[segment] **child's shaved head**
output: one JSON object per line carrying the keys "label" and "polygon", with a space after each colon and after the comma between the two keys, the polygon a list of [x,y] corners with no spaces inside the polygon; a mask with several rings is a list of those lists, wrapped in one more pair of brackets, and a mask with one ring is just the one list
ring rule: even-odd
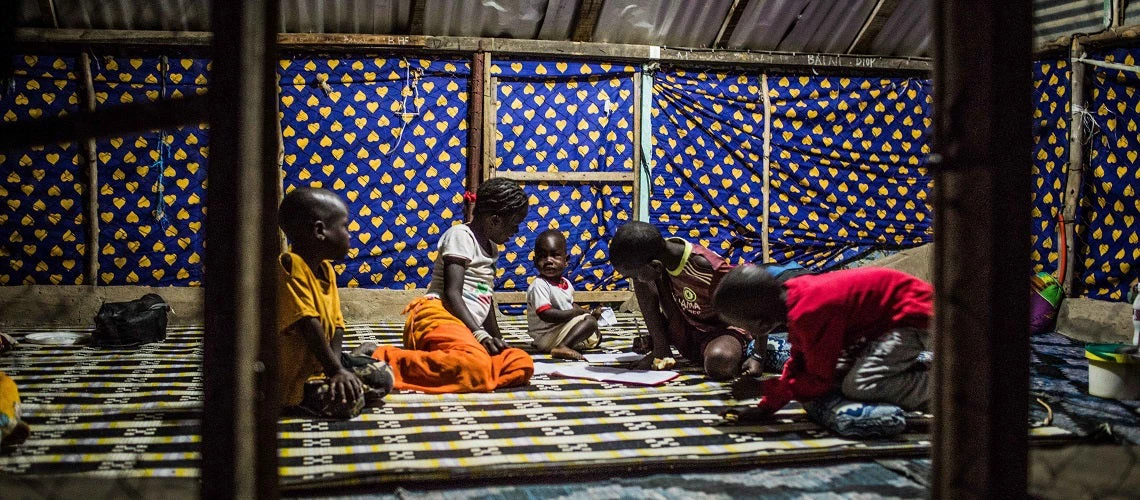
{"label": "child's shaved head", "polygon": [[772,327],[783,323],[786,319],[786,309],[783,286],[772,274],[762,267],[750,264],[744,264],[734,268],[722,278],[714,294],[713,305],[723,319],[731,325],[744,328],[754,334],[764,334]]}
{"label": "child's shaved head", "polygon": [[547,245],[547,248],[554,250],[561,250],[565,253],[566,243],[566,239],[564,235],[561,231],[554,229],[548,229],[537,236],[536,241],[536,245]]}
{"label": "child's shaved head", "polygon": [[278,214],[278,224],[289,239],[295,242],[309,238],[311,235],[313,224],[318,221],[328,224],[333,217],[347,213],[347,208],[343,201],[335,194],[325,189],[301,187],[296,189],[285,195],[279,207]]}
{"label": "child's shaved head", "polygon": [[659,230],[651,224],[634,220],[619,227],[609,245],[610,259],[613,266],[618,269],[636,269],[644,266],[651,261],[660,258],[665,252],[665,241]]}

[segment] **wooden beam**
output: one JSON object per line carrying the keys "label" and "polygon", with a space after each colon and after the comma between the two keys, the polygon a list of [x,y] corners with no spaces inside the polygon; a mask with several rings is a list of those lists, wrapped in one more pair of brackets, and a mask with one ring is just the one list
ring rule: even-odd
{"label": "wooden beam", "polygon": [[1062,228],[1065,244],[1063,248],[1058,248],[1058,252],[1064,252],[1064,266],[1060,271],[1063,289],[1067,297],[1079,296],[1082,282],[1077,278],[1078,261],[1077,251],[1080,246],[1076,240],[1076,220],[1083,189],[1085,162],[1085,153],[1083,120],[1086,110],[1085,85],[1086,65],[1073,60],[1083,57],[1084,49],[1079,40],[1073,38],[1070,53],[1070,67],[1071,73],[1069,93],[1070,99],[1069,142],[1069,156],[1067,164],[1062,213]]}
{"label": "wooden beam", "polygon": [[173,99],[150,103],[134,103],[109,107],[98,111],[0,124],[0,149],[24,147],[90,138],[115,137],[134,132],[175,127],[185,125],[207,122],[208,95],[192,95],[181,99]]}
{"label": "wooden beam", "polygon": [[935,422],[931,494],[933,498],[1024,498],[1027,494],[1027,466],[1029,363],[1028,296],[1008,291],[1022,289],[1029,273],[1031,165],[1026,159],[1031,149],[1031,2],[1027,0],[951,0],[933,3],[935,48],[933,153],[929,165],[934,181],[935,234],[939,234],[935,265],[935,390],[933,395]]}
{"label": "wooden beam", "polygon": [[604,0],[580,0],[577,11],[574,17],[574,25],[571,40],[578,42],[587,42],[591,40],[601,13]]}
{"label": "wooden beam", "polygon": [[[608,61],[649,62],[711,66],[821,70],[884,71],[925,74],[931,70],[929,58],[904,58],[834,54],[814,54],[756,51],[701,50],[675,49],[645,45],[441,36],[343,34],[279,34],[279,47],[303,50],[328,50],[333,48],[348,51],[360,51],[380,49],[407,50],[419,53],[470,53],[484,51],[506,56],[524,56],[570,58]],[[19,27],[16,31],[16,42],[22,45],[86,45],[198,47],[209,45],[209,32],[167,32],[104,30],[49,30]]]}
{"label": "wooden beam", "polygon": [[1095,34],[1076,36],[1062,36],[1037,46],[1034,51],[1034,56],[1038,58],[1059,53],[1068,54],[1072,41],[1077,40],[1086,50],[1092,48],[1104,48],[1123,45],[1130,45],[1140,39],[1140,25],[1131,25],[1129,26],[1110,28]]}
{"label": "wooden beam", "polygon": [[740,0],[733,0],[733,1],[717,34],[711,47],[722,48],[727,45],[727,39],[734,31],[744,10],[741,6]]}
{"label": "wooden beam", "polygon": [[494,176],[522,182],[577,182],[588,183],[592,182],[607,183],[626,183],[634,181],[635,175],[631,172],[579,172],[575,171],[565,172],[538,172],[516,171],[498,171]]}
{"label": "wooden beam", "polygon": [[[617,302],[624,302],[632,297],[632,291],[576,291],[574,294],[575,302],[582,303]],[[527,292],[494,292],[494,299],[497,304],[513,304],[526,303],[527,299]]]}
{"label": "wooden beam", "polygon": [[[99,220],[98,207],[99,185],[97,163],[96,142],[94,137],[83,138],[81,152],[83,164],[85,165],[85,228],[87,232],[85,241],[86,263],[83,282],[92,286],[98,286],[100,248],[99,247]],[[81,80],[81,114],[95,114],[96,100],[89,54],[85,51],[80,53],[78,60]]]}
{"label": "wooden beam", "polygon": [[208,179],[205,266],[204,413],[201,448],[202,498],[277,498],[277,418],[280,403],[277,387],[276,332],[276,261],[277,233],[274,223],[277,202],[276,131],[276,38],[270,27],[276,26],[280,8],[277,0],[213,1],[211,6],[213,31],[211,102],[209,110],[211,158]]}
{"label": "wooden beam", "polygon": [[893,14],[899,4],[899,0],[879,0],[871,14],[865,22],[846,52],[848,54],[865,54],[869,53],[871,45],[879,34],[886,23]]}

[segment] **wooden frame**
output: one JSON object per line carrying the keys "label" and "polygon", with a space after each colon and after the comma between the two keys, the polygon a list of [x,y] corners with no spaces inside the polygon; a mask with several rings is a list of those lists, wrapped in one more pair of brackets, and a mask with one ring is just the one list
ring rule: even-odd
{"label": "wooden frame", "polygon": [[[860,56],[841,54],[814,54],[761,51],[700,50],[676,49],[645,45],[443,36],[293,33],[284,33],[277,36],[278,46],[284,49],[333,50],[405,49],[421,52],[470,53],[484,51],[501,55],[570,58],[585,58],[602,61],[660,62],[667,63],[713,66],[725,65],[750,67],[755,66],[790,68],[809,70],[847,70],[883,72],[928,73],[931,69],[930,58]],[[202,32],[16,28],[16,43],[28,45],[85,45],[206,47],[210,43],[211,33]]]}

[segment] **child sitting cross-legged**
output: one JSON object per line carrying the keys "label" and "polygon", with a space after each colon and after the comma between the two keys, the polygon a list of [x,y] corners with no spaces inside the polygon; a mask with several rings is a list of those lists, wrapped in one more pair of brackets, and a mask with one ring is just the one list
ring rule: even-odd
{"label": "child sitting cross-legged", "polygon": [[493,293],[498,246],[516,234],[528,212],[529,200],[521,188],[507,179],[494,178],[478,186],[472,222],[451,226],[441,237],[430,284],[426,296],[413,300],[405,309],[406,319],[403,335],[404,348],[364,344],[356,351],[386,362],[391,366],[395,377],[395,388],[436,394],[445,393],[488,392],[498,388],[527,384],[534,370],[533,361],[524,350],[508,347],[503,339],[497,323]]}
{"label": "child sitting cross-legged", "polygon": [[933,288],[929,283],[898,270],[868,267],[795,277],[782,284],[761,266],[743,265],[732,270],[721,281],[713,300],[722,317],[731,324],[756,332],[767,332],[779,325],[786,325],[791,351],[780,378],[764,381],[759,405],[739,415],[741,420],[761,419],[781,409],[792,399],[805,403],[825,395],[834,388],[839,388],[844,397],[854,401],[892,404],[908,410],[923,409],[929,402],[929,363],[918,356],[930,346],[929,326],[933,311]]}
{"label": "child sitting cross-legged", "polygon": [[298,188],[284,196],[278,211],[278,224],[292,243],[291,250],[279,255],[277,328],[279,370],[278,387],[284,406],[297,408],[319,417],[348,418],[356,416],[365,404],[365,397],[383,397],[392,388],[392,376],[386,364],[368,358],[348,356],[341,351],[345,325],[341,311],[335,276],[330,260],[343,258],[349,250],[348,213],[344,202],[333,193],[323,189]]}
{"label": "child sitting cross-legged", "polygon": [[548,352],[553,358],[583,360],[579,350],[596,348],[601,340],[597,321],[602,312],[599,307],[589,311],[576,306],[573,301],[574,287],[562,274],[567,265],[566,239],[562,232],[551,229],[539,234],[535,242],[534,263],[538,273],[527,292],[527,305],[528,332],[534,340],[534,346],[544,352]]}

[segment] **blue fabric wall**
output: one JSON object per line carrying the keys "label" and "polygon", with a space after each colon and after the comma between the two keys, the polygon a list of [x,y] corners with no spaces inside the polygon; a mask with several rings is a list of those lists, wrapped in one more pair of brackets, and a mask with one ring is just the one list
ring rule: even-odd
{"label": "blue fabric wall", "polygon": [[1067,60],[1045,60],[1034,63],[1033,96],[1034,111],[1033,120],[1033,155],[1032,230],[1031,235],[1033,248],[1031,258],[1034,272],[1057,273],[1061,249],[1058,237],[1059,219],[1064,207],[1063,192],[1069,153],[1068,144],[1068,124],[1070,113],[1070,72]]}
{"label": "blue fabric wall", "polygon": [[815,269],[831,269],[877,249],[901,249],[933,241],[932,210],[927,202],[932,184],[924,165],[929,148],[931,85],[925,80],[776,75],[768,77],[772,96],[772,225],[773,253]]}
{"label": "blue fabric wall", "polygon": [[[914,79],[882,79],[769,75],[769,96],[773,105],[769,203],[771,259],[779,263],[793,261],[815,269],[833,268],[877,248],[904,248],[932,241],[930,208],[926,202],[931,180],[924,167],[929,123],[929,83]],[[692,239],[736,261],[763,261],[761,242],[764,120],[760,78],[756,74],[675,70],[655,75],[654,150],[650,218],[667,233]]]}
{"label": "blue fabric wall", "polygon": [[651,131],[653,167],[650,182],[649,218],[665,235],[682,237],[736,260],[760,261],[761,243],[764,111],[758,74],[730,72],[691,72],[678,70],[655,73]]}
{"label": "blue fabric wall", "polygon": [[[496,172],[633,172],[633,101],[635,68],[631,66],[548,61],[495,61],[490,72],[498,79]],[[608,260],[608,240],[619,225],[632,219],[632,183],[606,182],[522,182],[522,186],[531,198],[531,211],[514,239],[506,244],[500,264],[497,288],[503,290],[526,290],[536,274],[532,260],[535,236],[548,229],[559,229],[567,235],[569,261],[565,273],[579,291],[624,288],[624,279],[618,283]]]}
{"label": "blue fabric wall", "polygon": [[[202,278],[205,233],[204,228],[208,155],[208,130],[204,124],[163,131],[155,131],[96,141],[99,176],[99,283],[111,285],[145,284],[158,286],[177,285],[200,285]],[[97,109],[133,102],[151,102],[205,93],[208,85],[209,63],[204,59],[170,58],[164,63],[160,57],[126,58],[108,56],[92,58],[92,71]]]}
{"label": "blue fabric wall", "polygon": [[[337,266],[341,286],[411,288],[427,286],[438,235],[461,219],[466,160],[468,64],[462,60],[306,56],[280,61],[281,115],[285,149],[284,186],[316,185],[334,190],[349,202],[355,241],[349,257]],[[926,165],[931,85],[919,79],[768,75],[773,112],[770,198],[772,259],[778,262],[793,260],[818,270],[839,266],[873,249],[901,248],[932,241]],[[649,218],[667,234],[687,237],[739,261],[760,259],[763,134],[762,84],[758,73],[669,69],[653,74],[649,195]],[[190,126],[98,141],[100,241],[100,284],[193,285],[201,283],[208,130]],[[574,62],[501,60],[491,67],[498,84],[496,170],[538,172],[633,172],[633,91],[639,72],[634,66]],[[1139,149],[1137,75],[1094,69],[1088,120],[1092,149],[1078,224],[1079,271],[1090,297],[1119,301],[1126,286],[1137,278],[1136,153]],[[83,181],[78,146],[68,143],[0,153],[0,284],[81,284],[84,264]],[[571,245],[570,276],[581,290],[623,289],[608,264],[607,240],[617,226],[633,217],[631,182],[525,182],[533,207],[518,237],[509,242],[500,262],[499,289],[524,290],[533,275],[533,237],[550,226],[566,231]],[[1067,159],[1069,69],[1064,61],[1039,61],[1035,66],[1033,261],[1035,270],[1055,271],[1059,258],[1056,228]],[[107,57],[92,58],[98,106],[173,98],[207,90],[209,67],[203,59]],[[71,57],[16,56],[14,78],[0,89],[0,117],[11,122],[78,110],[75,62]],[[1136,50],[1120,49],[1093,56],[1132,64]]]}
{"label": "blue fabric wall", "polygon": [[[84,227],[84,176],[76,143],[46,145],[21,151],[0,151],[0,252],[0,285],[41,284],[80,284],[83,280],[86,231]],[[14,77],[0,88],[0,116],[6,123],[49,116],[61,116],[78,111],[76,71],[73,58],[29,55],[13,57]]]}
{"label": "blue fabric wall", "polygon": [[[284,145],[284,188],[287,193],[298,186],[324,187],[340,195],[349,206],[350,230],[355,237],[347,258],[336,265],[339,286],[406,289],[428,286],[439,237],[450,225],[462,222],[464,182],[466,169],[468,64],[464,61],[405,58],[347,58],[304,58],[280,61],[282,129]],[[327,89],[317,84],[319,78],[327,83]]]}
{"label": "blue fabric wall", "polygon": [[[1091,147],[1089,168],[1086,172],[1077,232],[1085,248],[1080,253],[1084,270],[1082,277],[1088,297],[1109,300],[1125,300],[1128,286],[1140,277],[1137,265],[1140,260],[1140,242],[1138,238],[1140,211],[1140,197],[1135,196],[1140,186],[1140,171],[1137,161],[1140,150],[1140,77],[1135,73],[1089,67],[1094,83],[1088,107],[1096,126],[1090,135]],[[1140,49],[1119,49],[1095,55],[1091,58],[1135,65],[1140,61]]]}

